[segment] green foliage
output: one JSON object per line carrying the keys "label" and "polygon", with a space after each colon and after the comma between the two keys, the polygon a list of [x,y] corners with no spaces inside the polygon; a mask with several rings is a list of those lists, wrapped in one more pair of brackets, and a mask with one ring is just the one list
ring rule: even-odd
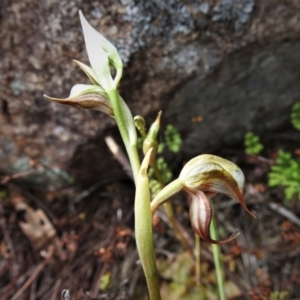
{"label": "green foliage", "polygon": [[159,157],[157,160],[157,165],[159,170],[161,171],[164,182],[167,183],[172,179],[173,175],[169,168],[169,167],[167,163],[163,157]]}
{"label": "green foliage", "polygon": [[10,202],[11,200],[10,196],[9,195],[8,191],[7,191],[4,190],[0,191],[0,201],[2,200],[6,202]]}
{"label": "green foliage", "polygon": [[247,154],[252,154],[257,155],[262,151],[264,147],[263,146],[260,142],[260,138],[252,132],[247,132],[244,138],[245,152]]}
{"label": "green foliage", "polygon": [[101,280],[99,286],[99,288],[101,291],[105,291],[109,289],[111,280],[111,274],[112,273],[109,272],[105,273],[105,274],[101,276]]}
{"label": "green foliage", "polygon": [[300,130],[300,102],[296,102],[292,107],[292,110],[290,116],[291,122],[294,128],[298,130]]}
{"label": "green foliage", "polygon": [[283,300],[287,299],[288,295],[288,291],[280,291],[282,292],[274,291],[276,292],[272,292],[269,299],[272,300]]}
{"label": "green foliage", "polygon": [[[208,287],[202,284],[198,286],[195,283],[194,268],[195,264],[191,259],[190,254],[186,252],[180,252],[172,260],[172,262],[161,259],[157,260],[158,271],[161,277],[165,280],[161,286],[162,299],[167,300],[194,300],[215,299],[219,299],[217,288],[211,284]],[[237,297],[240,293],[238,287],[231,281],[226,281],[225,286],[226,296],[231,299]],[[216,281],[214,271],[209,269],[207,266],[201,266],[201,276],[211,283]]]}
{"label": "green foliage", "polygon": [[293,158],[289,152],[279,151],[278,156],[268,175],[268,183],[269,187],[275,187],[282,186],[284,189],[284,193],[287,200],[291,200],[295,194],[300,200],[300,161]]}
{"label": "green foliage", "polygon": [[161,185],[160,184],[157,180],[152,177],[155,175],[151,175],[150,169],[148,175],[149,177],[149,186],[151,193],[152,197],[155,197],[161,189]]}
{"label": "green foliage", "polygon": [[[300,160],[292,158],[291,153],[279,151],[278,156],[268,175],[268,185],[271,187],[275,187],[282,186],[284,189],[285,198],[290,201],[296,195],[300,201]],[[292,110],[290,116],[291,122],[295,129],[300,130],[300,102],[296,102],[292,107]]]}
{"label": "green foliage", "polygon": [[193,270],[194,263],[191,259],[190,254],[186,252],[176,254],[176,257],[171,264],[164,260],[160,260],[158,264],[157,263],[159,275],[170,282],[164,283],[161,288],[162,298],[168,300],[195,300],[206,299],[204,292],[205,290],[200,287],[196,287],[194,283]]}
{"label": "green foliage", "polygon": [[180,134],[176,128],[172,125],[168,124],[166,128],[164,134],[165,142],[168,149],[172,152],[177,153],[179,152],[181,147],[182,141]]}
{"label": "green foliage", "polygon": [[[176,128],[172,125],[170,124],[168,125],[167,125],[163,134],[163,140],[159,142],[158,149],[157,153],[161,154],[166,148],[170,151],[174,153],[178,153],[181,149],[182,141],[180,134]],[[139,137],[137,141],[137,145],[139,149],[142,149],[142,147],[144,139],[143,137]]]}
{"label": "green foliage", "polygon": [[[167,163],[163,157],[159,157],[156,162],[157,162],[157,166],[162,176],[163,180],[165,183],[169,183],[173,177],[173,175]],[[154,196],[159,192],[161,188],[160,184],[155,178],[154,172],[152,168],[149,168],[148,175],[150,179],[149,181],[149,185],[152,195]]]}

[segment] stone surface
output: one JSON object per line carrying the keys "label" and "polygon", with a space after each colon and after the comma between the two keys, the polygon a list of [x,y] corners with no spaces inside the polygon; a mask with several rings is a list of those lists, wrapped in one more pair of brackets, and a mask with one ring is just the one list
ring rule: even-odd
{"label": "stone surface", "polygon": [[[189,155],[211,150],[223,145],[240,141],[244,133],[250,129],[259,132],[275,128],[287,122],[289,109],[292,103],[299,99],[300,59],[299,49],[300,25],[300,2],[296,0],[277,1],[257,0],[224,0],[182,1],[176,0],[160,1],[108,0],[89,2],[80,1],[36,0],[13,1],[3,0],[0,9],[1,40],[0,51],[0,99],[1,103],[0,122],[0,168],[6,172],[15,172],[25,170],[30,159],[36,159],[58,168],[75,165],[82,173],[96,176],[89,169],[102,169],[97,176],[104,177],[112,170],[112,160],[101,138],[109,129],[115,132],[113,120],[96,112],[79,110],[48,102],[42,97],[44,93],[56,97],[67,97],[70,89],[76,83],[88,83],[87,79],[73,62],[72,58],[88,63],[79,22],[78,9],[82,10],[91,24],[116,44],[126,65],[125,74],[120,88],[122,95],[135,114],[151,116],[161,108],[165,111],[165,123],[171,123],[180,129],[186,142],[183,151]],[[94,158],[100,152],[101,160],[96,163]]]}
{"label": "stone surface", "polygon": [[228,60],[223,62],[218,70],[211,75],[204,79],[196,77],[185,84],[175,96],[173,102],[169,103],[166,109],[168,119],[176,119],[177,127],[184,137],[185,143],[184,149],[187,154],[192,155],[204,149],[212,151],[225,145],[231,144],[243,140],[244,134],[248,131],[254,131],[258,134],[272,131],[288,121],[292,104],[300,100],[300,87],[299,83],[300,73],[300,42],[295,43],[283,43],[279,45],[273,45],[263,49],[259,46],[248,50],[247,55],[239,52],[230,56]]}

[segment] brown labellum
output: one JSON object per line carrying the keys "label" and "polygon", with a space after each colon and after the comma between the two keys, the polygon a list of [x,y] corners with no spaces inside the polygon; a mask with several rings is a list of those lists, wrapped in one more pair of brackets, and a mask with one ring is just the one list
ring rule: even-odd
{"label": "brown labellum", "polygon": [[210,225],[212,218],[212,209],[211,204],[206,193],[196,189],[184,189],[188,194],[190,198],[190,219],[193,230],[202,238],[206,241],[211,243],[218,244],[223,244],[228,242],[232,240],[238,236],[239,232],[233,234],[225,240],[219,240],[221,241],[213,240],[210,236]]}

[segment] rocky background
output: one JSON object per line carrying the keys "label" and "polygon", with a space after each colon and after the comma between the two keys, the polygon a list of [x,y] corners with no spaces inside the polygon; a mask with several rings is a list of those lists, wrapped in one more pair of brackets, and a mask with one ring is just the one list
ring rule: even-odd
{"label": "rocky background", "polygon": [[291,105],[300,98],[300,2],[296,0],[214,0],[190,1],[170,0],[166,1],[126,0],[81,1],[35,0],[14,1],[2,0],[0,10],[0,90],[0,169],[6,174],[26,171],[29,165],[39,164],[66,177],[69,171],[73,171],[85,178],[105,177],[115,169],[116,175],[121,168],[113,160],[103,141],[104,134],[116,132],[114,122],[106,116],[97,112],[79,110],[51,103],[43,98],[44,93],[54,97],[67,97],[72,86],[77,83],[88,83],[87,79],[81,70],[73,63],[72,58],[88,64],[77,10],[82,10],[88,21],[118,47],[126,67],[120,89],[122,95],[134,113],[144,115],[150,122],[161,108],[164,113],[164,124],[173,124],[181,132],[184,142],[183,153],[186,157],[204,152],[216,150],[223,146],[240,142],[247,131],[252,130],[258,133],[275,130],[287,122]]}

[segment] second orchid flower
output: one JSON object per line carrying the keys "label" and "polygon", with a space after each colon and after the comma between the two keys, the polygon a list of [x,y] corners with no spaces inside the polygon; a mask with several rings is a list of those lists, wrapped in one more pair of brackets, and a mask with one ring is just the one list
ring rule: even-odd
{"label": "second orchid flower", "polygon": [[239,233],[235,233],[225,240],[219,241],[214,240],[210,237],[209,228],[212,217],[212,209],[209,198],[219,193],[223,194],[238,201],[242,206],[252,217],[256,216],[248,210],[243,197],[244,177],[243,173],[238,166],[231,162],[217,156],[204,154],[196,157],[188,162],[183,168],[178,178],[172,182],[159,192],[153,200],[151,204],[152,213],[162,204],[175,194],[182,190],[187,192],[191,201],[190,206],[190,216],[191,224],[195,232],[206,241],[213,243],[220,244],[228,242],[235,238]]}

